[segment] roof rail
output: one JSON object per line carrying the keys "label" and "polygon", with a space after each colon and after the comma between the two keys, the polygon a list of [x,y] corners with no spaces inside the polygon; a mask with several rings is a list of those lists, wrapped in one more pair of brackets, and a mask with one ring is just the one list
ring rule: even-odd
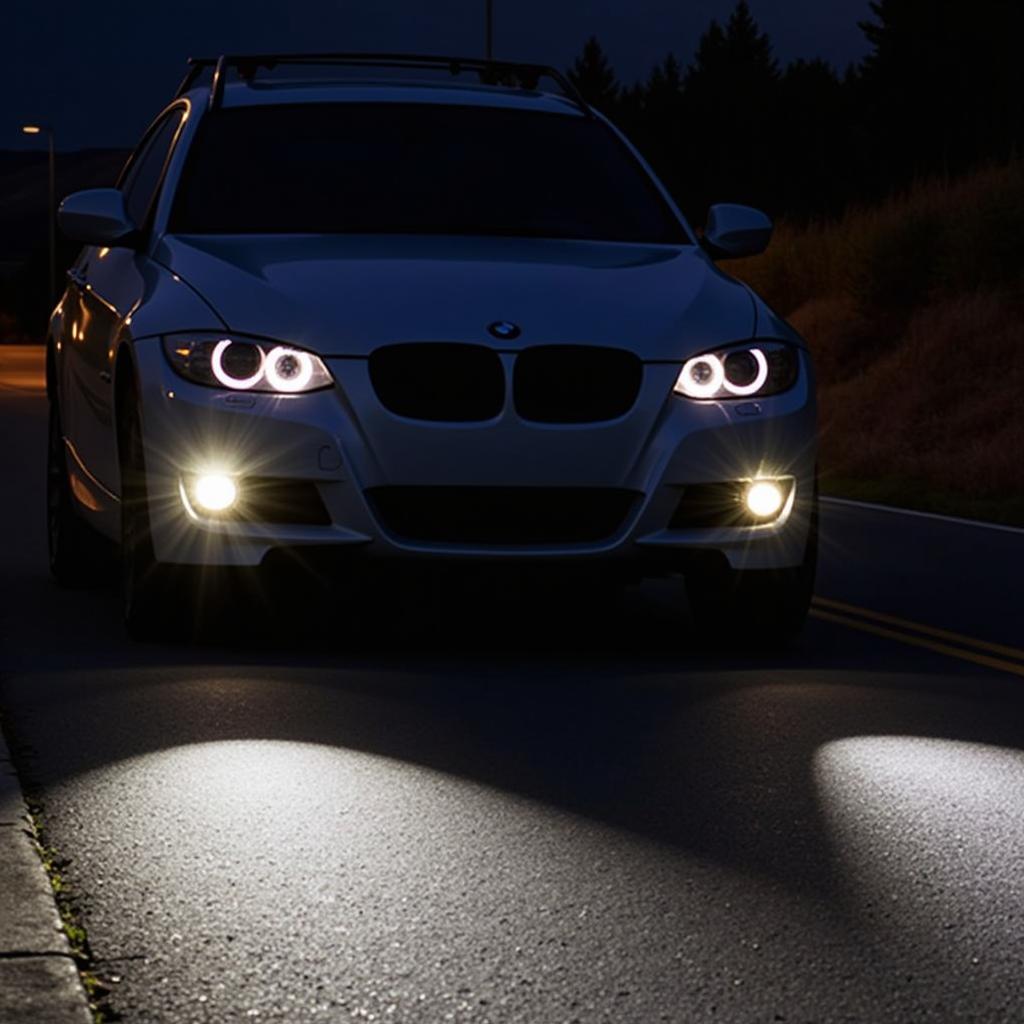
{"label": "roof rail", "polygon": [[222,101],[225,75],[228,68],[234,68],[244,80],[251,82],[261,69],[271,70],[280,65],[338,65],[356,67],[368,67],[447,70],[454,78],[466,71],[476,73],[482,83],[490,85],[508,85],[535,92],[541,78],[551,79],[561,90],[563,95],[589,117],[595,116],[570,78],[556,68],[544,65],[487,59],[410,54],[378,53],[311,53],[307,54],[271,54],[225,55],[188,59],[189,69],[175,96],[180,96],[194,85],[204,69],[214,68],[209,101],[210,110],[218,107]]}

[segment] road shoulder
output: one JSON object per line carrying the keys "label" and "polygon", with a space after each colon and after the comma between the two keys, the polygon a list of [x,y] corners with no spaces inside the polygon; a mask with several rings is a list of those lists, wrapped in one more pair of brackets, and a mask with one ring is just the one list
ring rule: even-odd
{"label": "road shoulder", "polygon": [[89,1024],[93,1019],[69,943],[62,929],[49,880],[31,840],[27,808],[5,742],[0,733],[0,922],[0,1024],[29,1021],[45,1024]]}

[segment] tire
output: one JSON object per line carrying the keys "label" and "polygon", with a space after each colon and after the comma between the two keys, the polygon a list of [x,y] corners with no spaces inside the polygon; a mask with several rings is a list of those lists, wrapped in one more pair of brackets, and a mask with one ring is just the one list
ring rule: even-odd
{"label": "tire", "polygon": [[185,616],[181,598],[181,582],[174,567],[158,564],[153,550],[142,438],[136,395],[131,390],[124,398],[118,433],[122,486],[121,529],[121,590],[123,618],[129,635],[135,640],[159,640],[180,632]]}
{"label": "tire", "polygon": [[49,403],[47,459],[47,528],[49,563],[51,573],[59,585],[67,587],[98,586],[108,578],[108,552],[102,538],[80,516],[72,494],[60,410],[55,396]]}
{"label": "tire", "polygon": [[700,637],[712,641],[720,648],[724,643],[743,649],[760,648],[783,649],[792,645],[804,625],[813,592],[817,563],[818,539],[818,506],[815,494],[806,546],[801,564],[791,568],[772,570],[741,570],[723,569],[687,577],[686,584],[693,619]]}

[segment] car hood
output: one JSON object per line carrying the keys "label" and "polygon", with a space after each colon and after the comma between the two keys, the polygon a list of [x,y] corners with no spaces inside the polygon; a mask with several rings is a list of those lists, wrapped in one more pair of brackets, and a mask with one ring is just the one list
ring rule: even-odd
{"label": "car hood", "polygon": [[[586,343],[627,348],[646,360],[678,360],[723,342],[750,338],[754,328],[754,305],[748,290],[718,270],[697,247],[521,239],[306,235],[302,236],[165,236],[154,256],[200,293],[232,331],[284,340],[327,356],[365,356],[382,344],[398,341],[458,341],[511,349],[546,343]],[[510,321],[522,329],[518,339],[497,341],[486,330],[495,321]]]}

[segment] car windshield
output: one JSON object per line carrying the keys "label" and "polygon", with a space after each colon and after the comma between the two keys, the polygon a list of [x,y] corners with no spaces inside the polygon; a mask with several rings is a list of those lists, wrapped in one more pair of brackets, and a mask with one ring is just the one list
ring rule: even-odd
{"label": "car windshield", "polygon": [[619,138],[599,120],[582,116],[480,106],[379,103],[322,103],[220,109],[205,118],[189,155],[172,212],[170,231],[183,234],[291,233],[382,233],[503,236],[688,244],[690,240],[653,181]]}

